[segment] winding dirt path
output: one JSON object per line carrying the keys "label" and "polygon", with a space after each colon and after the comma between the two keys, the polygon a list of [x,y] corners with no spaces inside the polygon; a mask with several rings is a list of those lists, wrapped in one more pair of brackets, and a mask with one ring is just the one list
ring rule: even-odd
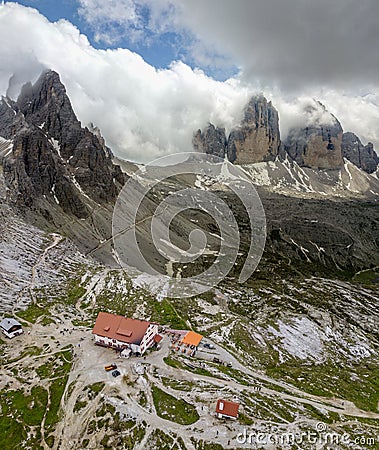
{"label": "winding dirt path", "polygon": [[48,237],[52,237],[52,243],[47,246],[42,252],[39,256],[36,262],[31,269],[31,278],[29,284],[21,290],[14,303],[12,309],[12,315],[18,319],[23,321],[30,326],[34,325],[27,320],[18,316],[16,311],[20,309],[19,304],[21,299],[26,292],[29,294],[33,304],[36,304],[36,299],[34,293],[35,283],[37,272],[38,267],[42,264],[46,257],[49,251],[58,245],[66,239],[62,236],[55,233],[51,233]]}

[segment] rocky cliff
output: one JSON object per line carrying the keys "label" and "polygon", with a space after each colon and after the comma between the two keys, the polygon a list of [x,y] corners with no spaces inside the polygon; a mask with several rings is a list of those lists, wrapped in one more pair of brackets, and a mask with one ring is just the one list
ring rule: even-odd
{"label": "rocky cliff", "polygon": [[199,151],[208,154],[214,155],[224,159],[227,147],[227,141],[225,132],[225,128],[216,127],[210,123],[204,131],[198,130],[195,134],[193,138],[193,147],[195,151]]}
{"label": "rocky cliff", "polygon": [[26,84],[16,102],[3,98],[0,104],[0,135],[13,141],[12,153],[3,161],[6,184],[17,194],[17,202],[26,206],[36,205],[41,197],[53,198],[65,212],[80,218],[86,217],[90,211],[89,205],[83,200],[87,198],[98,204],[105,204],[114,201],[125,179],[120,167],[113,164],[111,152],[97,135],[82,127],[73,110],[65,89],[57,73],[47,70],[34,85]]}
{"label": "rocky cliff", "polygon": [[344,157],[363,170],[368,173],[372,173],[376,171],[379,163],[379,156],[375,153],[372,142],[364,146],[359,139],[353,132],[347,132],[343,133],[342,140],[342,152]]}
{"label": "rocky cliff", "polygon": [[210,124],[203,130],[198,130],[193,137],[193,146],[194,150],[218,156],[222,158],[226,155],[230,161],[239,164],[248,164],[273,161],[278,157],[283,160],[287,155],[290,160],[296,161],[300,166],[315,169],[338,170],[342,168],[344,157],[369,174],[377,170],[379,163],[379,158],[370,142],[365,147],[356,135],[350,132],[344,133],[341,124],[335,116],[328,112],[324,105],[316,101],[307,105],[303,110],[302,125],[291,129],[283,143],[280,139],[278,111],[261,95],[252,97],[245,109],[243,119],[240,125],[232,130],[227,137],[224,128]]}
{"label": "rocky cliff", "polygon": [[[284,147],[289,156],[301,166],[309,167],[313,169],[340,169],[343,165],[342,149],[341,148],[343,131],[340,123],[332,114],[328,113],[326,109],[321,103],[317,102],[314,106],[310,106],[304,113],[308,123],[306,127],[292,128],[284,142]],[[322,114],[318,118],[317,116],[320,109]]]}
{"label": "rocky cliff", "polygon": [[278,154],[280,143],[279,119],[277,110],[272,106],[271,102],[267,102],[266,98],[262,96],[256,96],[251,98],[245,110],[243,119],[239,127],[231,131],[228,140],[227,149],[228,159],[237,164],[246,164],[274,160]]}
{"label": "rocky cliff", "polygon": [[232,130],[227,138],[224,128],[216,127],[211,123],[203,131],[199,130],[194,134],[193,141],[193,147],[195,151],[200,151],[209,154],[215,155],[224,159],[226,153],[229,160],[237,164],[246,164],[264,161],[273,161],[278,154],[280,146],[280,138],[278,113],[271,103],[267,101],[265,97],[261,96],[253,96],[247,105],[244,112],[244,117],[240,125],[236,128]]}

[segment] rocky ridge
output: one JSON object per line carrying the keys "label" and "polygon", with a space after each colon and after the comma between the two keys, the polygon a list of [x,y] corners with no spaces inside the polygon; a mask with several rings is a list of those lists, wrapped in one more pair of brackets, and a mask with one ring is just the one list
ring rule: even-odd
{"label": "rocky ridge", "polygon": [[342,148],[343,156],[357,166],[363,170],[368,173],[372,173],[376,171],[378,167],[379,161],[379,156],[374,152],[373,144],[369,142],[365,147],[361,142],[359,138],[353,132],[347,132],[343,133],[342,140]]}
{"label": "rocky ridge", "polygon": [[75,115],[65,89],[57,73],[53,71],[44,72],[33,86],[29,83],[24,86],[17,101],[2,97],[0,103],[0,163],[7,197],[2,201],[7,203],[29,223],[39,228],[60,233],[73,239],[82,253],[89,253],[108,264],[115,264],[110,245],[106,244],[98,249],[99,242],[106,242],[110,239],[113,209],[116,198],[127,177],[118,164],[114,164],[112,153],[105,143],[98,129],[83,127]]}
{"label": "rocky ridge", "polygon": [[38,207],[38,202],[43,196],[53,198],[60,205],[64,212],[82,219],[89,214],[90,205],[83,201],[83,197],[98,204],[106,204],[114,201],[121,187],[126,179],[119,166],[113,164],[111,153],[102,140],[87,128],[82,127],[73,110],[65,89],[57,73],[53,71],[44,72],[35,84],[28,83],[23,88],[16,102],[3,97],[0,106],[0,124],[1,134],[4,138],[13,140],[12,152],[4,160],[4,175],[7,185],[14,188],[13,192],[18,192],[17,202],[21,205]]}
{"label": "rocky ridge", "polygon": [[278,112],[273,106],[271,102],[267,102],[266,98],[261,95],[256,97],[252,97],[244,111],[244,117],[239,127],[232,130],[229,136],[227,146],[227,153],[229,161],[239,164],[252,163],[275,160],[279,152],[280,143],[279,120]]}
{"label": "rocky ridge", "polygon": [[310,168],[316,170],[341,170],[344,165],[344,157],[369,174],[377,171],[379,160],[371,142],[364,146],[355,134],[348,132],[344,133],[341,125],[337,118],[328,112],[325,106],[318,102],[308,105],[304,110],[304,118],[305,126],[294,127],[290,129],[285,139],[281,142],[279,127],[279,116],[277,110],[263,95],[251,97],[244,111],[244,117],[239,126],[231,130],[229,136],[225,134],[225,129],[210,123],[203,131],[199,129],[194,133],[193,144],[194,150],[222,157],[227,156],[228,160],[234,163],[243,165],[274,161],[278,158],[282,160],[286,158],[297,163],[301,167]]}
{"label": "rocky ridge", "polygon": [[324,120],[318,118],[314,119],[316,107],[321,107],[324,113],[328,113],[326,109],[321,103],[317,102],[316,106],[309,106],[305,112],[307,119],[307,126],[303,128],[295,128],[291,129],[284,142],[284,148],[287,154],[302,167],[309,167],[313,169],[340,169],[343,165],[342,149],[341,148],[343,131],[340,122],[331,114]]}
{"label": "rocky ridge", "polygon": [[226,137],[225,128],[216,127],[210,123],[203,131],[199,129],[194,135],[193,140],[193,144],[194,150],[219,157],[223,159],[225,156],[227,145],[227,141]]}
{"label": "rocky ridge", "polygon": [[227,138],[225,128],[217,127],[210,123],[203,131],[199,129],[194,135],[193,141],[194,150],[224,158],[226,154],[229,160],[237,164],[244,164],[265,161],[274,161],[279,152],[280,144],[279,120],[277,110],[262,96],[253,96],[244,110],[244,117],[239,127],[233,129]]}

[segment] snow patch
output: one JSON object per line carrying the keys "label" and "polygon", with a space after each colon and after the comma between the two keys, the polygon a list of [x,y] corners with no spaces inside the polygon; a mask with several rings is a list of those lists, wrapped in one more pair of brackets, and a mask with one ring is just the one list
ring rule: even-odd
{"label": "snow patch", "polygon": [[268,330],[270,334],[281,339],[283,349],[288,352],[292,356],[304,360],[310,358],[319,362],[323,361],[324,347],[320,338],[320,333],[318,329],[312,321],[305,317],[297,317],[290,323],[285,323],[280,320],[278,322],[279,331],[271,326],[269,326]]}
{"label": "snow patch", "polygon": [[60,203],[56,195],[55,190],[56,185],[55,184],[52,186],[51,193],[53,194],[55,202],[59,205]]}
{"label": "snow patch", "polygon": [[73,183],[77,189],[78,189],[81,194],[89,200],[91,200],[89,196],[83,191],[80,185],[76,179],[74,175],[72,178]]}
{"label": "snow patch", "polygon": [[61,159],[63,159],[60,152],[60,146],[59,141],[53,138],[50,138],[49,141],[52,145],[53,147],[56,151]]}

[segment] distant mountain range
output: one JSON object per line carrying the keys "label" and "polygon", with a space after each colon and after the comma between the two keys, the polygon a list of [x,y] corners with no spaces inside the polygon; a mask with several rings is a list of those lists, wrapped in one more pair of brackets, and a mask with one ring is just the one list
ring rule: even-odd
{"label": "distant mountain range", "polygon": [[[285,139],[281,140],[279,128],[279,113],[271,103],[262,95],[252,97],[245,109],[241,124],[226,136],[225,128],[217,127],[210,123],[204,130],[199,130],[194,134],[193,145],[196,150],[222,157],[227,154],[229,161],[239,164],[248,164],[271,161],[287,158],[295,162],[300,166],[315,169],[337,170],[343,167],[345,158],[369,174],[378,170],[379,158],[375,152],[371,142],[364,146],[356,135],[350,132],[344,133],[341,125],[337,118],[327,111],[324,105],[318,102],[304,111],[307,127],[292,128]],[[317,110],[321,110],[322,114],[317,114]]]}
{"label": "distant mountain range", "polygon": [[[3,161],[4,176],[16,203],[46,212],[47,221],[52,221],[50,209],[43,204],[51,200],[61,208],[64,213],[80,219],[88,217],[99,205],[105,207],[113,204],[128,175],[121,168],[129,164],[121,160],[116,164],[111,151],[106,145],[99,130],[91,126],[83,127],[75,115],[65,89],[57,73],[53,71],[46,71],[33,86],[29,83],[24,86],[16,102],[3,96],[0,102],[0,157]],[[280,136],[278,111],[262,96],[253,96],[246,106],[241,124],[226,136],[225,129],[209,124],[203,131],[199,130],[194,134],[193,145],[195,150],[218,156],[245,167],[255,183],[282,193],[295,192],[349,196],[359,194],[374,196],[379,193],[377,172],[379,159],[370,142],[364,146],[355,134],[343,131],[339,121],[319,103],[305,111],[308,127],[291,129],[283,142]],[[317,118],[316,109],[322,110],[321,119]]]}

